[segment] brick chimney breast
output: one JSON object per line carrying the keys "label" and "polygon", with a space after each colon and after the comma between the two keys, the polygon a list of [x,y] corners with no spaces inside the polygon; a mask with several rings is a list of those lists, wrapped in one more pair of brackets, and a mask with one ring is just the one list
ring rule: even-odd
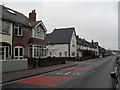
{"label": "brick chimney breast", "polygon": [[33,11],[29,13],[29,18],[32,22],[36,22],[36,14],[35,10],[31,10]]}

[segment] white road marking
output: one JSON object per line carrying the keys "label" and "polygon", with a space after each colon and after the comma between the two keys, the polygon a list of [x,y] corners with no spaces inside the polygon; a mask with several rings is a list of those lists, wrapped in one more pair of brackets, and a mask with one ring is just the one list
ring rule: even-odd
{"label": "white road marking", "polygon": [[61,73],[57,72],[59,73],[55,73],[58,74],[63,74]]}
{"label": "white road marking", "polygon": [[76,72],[72,74],[73,75],[77,74],[76,73]]}
{"label": "white road marking", "polygon": [[72,73],[70,72],[66,72],[68,73],[64,73],[67,74]]}

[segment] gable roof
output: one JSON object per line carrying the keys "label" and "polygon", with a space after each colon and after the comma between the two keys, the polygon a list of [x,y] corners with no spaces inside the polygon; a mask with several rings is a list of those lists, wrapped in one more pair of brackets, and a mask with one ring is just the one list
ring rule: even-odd
{"label": "gable roof", "polygon": [[41,25],[45,31],[46,33],[47,30],[43,22],[42,21],[41,19],[40,21],[32,22],[30,22],[32,28],[33,27],[34,28],[40,25],[41,23]]}
{"label": "gable roof", "polygon": [[29,24],[30,20],[23,14],[9,8],[4,6],[0,5],[0,8],[2,8],[2,19],[8,20],[14,22],[22,24],[26,26],[31,26]]}
{"label": "gable roof", "polygon": [[73,27],[69,28],[64,28],[54,29],[54,31],[50,34],[47,35],[45,40],[50,44],[69,44],[70,43],[73,32],[75,32],[75,28]]}
{"label": "gable roof", "polygon": [[34,27],[40,23],[42,21],[37,21],[35,22],[31,22],[31,26]]}

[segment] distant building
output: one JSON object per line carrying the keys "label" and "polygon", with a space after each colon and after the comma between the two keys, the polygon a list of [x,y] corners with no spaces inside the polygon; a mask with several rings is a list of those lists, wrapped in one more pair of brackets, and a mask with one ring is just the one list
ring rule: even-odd
{"label": "distant building", "polygon": [[77,47],[76,36],[75,28],[61,28],[57,29],[54,29],[53,32],[47,35],[46,40],[48,43],[48,56],[53,57],[76,57],[77,53],[76,52]]}
{"label": "distant building", "polygon": [[99,48],[98,42],[94,42],[92,39],[92,42],[90,42],[84,39],[80,38],[79,37],[78,35],[77,38],[77,57],[82,57],[82,52],[85,50],[93,51],[97,57],[98,55],[99,57],[99,49],[98,46]]}

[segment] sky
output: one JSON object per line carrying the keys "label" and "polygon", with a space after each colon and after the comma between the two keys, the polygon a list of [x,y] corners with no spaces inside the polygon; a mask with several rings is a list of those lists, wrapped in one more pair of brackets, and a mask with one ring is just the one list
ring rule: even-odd
{"label": "sky", "polygon": [[37,20],[42,20],[44,23],[47,29],[47,33],[53,32],[54,28],[60,28],[75,27],[76,33],[80,37],[85,39],[89,41],[93,40],[99,42],[100,46],[104,47],[104,48],[114,50],[118,49],[118,2],[114,1],[115,0],[108,2],[99,2],[95,1],[95,0],[90,2],[90,1],[83,2],[82,0],[80,2],[78,1],[71,1],[73,2],[67,1],[66,2],[62,1],[58,2],[54,1],[50,2],[48,1],[44,2],[42,1],[38,1],[32,2],[34,1],[28,2],[29,1],[23,2],[25,1],[19,2],[8,2],[9,0],[1,3],[8,7],[18,11],[22,13],[28,17],[29,13],[30,12],[34,9],[36,10],[37,16]]}

